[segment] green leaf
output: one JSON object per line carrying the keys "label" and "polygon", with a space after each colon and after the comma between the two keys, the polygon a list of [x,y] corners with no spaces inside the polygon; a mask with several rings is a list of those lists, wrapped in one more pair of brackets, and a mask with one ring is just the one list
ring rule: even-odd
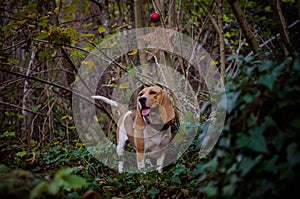
{"label": "green leaf", "polygon": [[136,75],[136,70],[134,69],[130,69],[129,68],[128,73],[131,77],[136,77],[137,73]]}
{"label": "green leaf", "polygon": [[278,172],[278,167],[277,169],[276,163],[279,157],[280,156],[276,155],[270,160],[266,160],[263,162],[261,167],[259,167],[265,171],[270,172],[271,172],[275,174]]}
{"label": "green leaf", "polygon": [[269,89],[272,90],[273,87],[276,80],[276,76],[275,78],[273,74],[263,74],[265,75],[261,75],[258,81],[260,83],[264,85]]}
{"label": "green leaf", "polygon": [[292,70],[299,71],[300,71],[300,60],[299,56],[295,58],[292,68],[294,69]]}
{"label": "green leaf", "polygon": [[87,34],[82,34],[82,37],[94,37],[95,35],[91,33],[85,33]]}
{"label": "green leaf", "polygon": [[231,36],[230,32],[227,31],[224,35],[225,37],[230,38]]}
{"label": "green leaf", "polygon": [[181,189],[181,191],[185,196],[189,196],[190,192],[188,189]]}
{"label": "green leaf", "polygon": [[49,20],[47,19],[45,19],[41,21],[37,24],[40,26],[45,27],[48,25]]}
{"label": "green leaf", "polygon": [[100,26],[98,29],[98,32],[101,34],[106,32],[106,28],[104,26]]}
{"label": "green leaf", "polygon": [[2,164],[0,164],[0,174],[6,173],[10,170],[6,165]]}
{"label": "green leaf", "polygon": [[231,198],[233,195],[237,187],[237,185],[235,184],[229,184],[227,185],[222,188],[222,190],[223,194],[228,197]]}
{"label": "green leaf", "polygon": [[24,6],[22,11],[27,14],[31,13],[36,12],[36,10],[37,4],[35,3],[31,3],[29,4],[25,6]]}
{"label": "green leaf", "polygon": [[210,181],[207,185],[203,186],[204,187],[200,189],[205,192],[207,194],[208,198],[209,198],[216,195],[217,193],[217,187],[215,181]]}
{"label": "green leaf", "polygon": [[182,142],[184,137],[183,138],[183,134],[179,133],[177,133],[173,139],[172,142],[177,143]]}
{"label": "green leaf", "polygon": [[227,112],[230,113],[237,107],[238,103],[237,104],[238,99],[241,94],[241,91],[238,91],[234,92],[230,92],[226,93],[227,101],[226,99],[227,103]]}
{"label": "green leaf", "polygon": [[291,4],[295,2],[295,0],[281,0],[282,2],[287,3],[291,3]]}
{"label": "green leaf", "polygon": [[91,23],[83,24],[82,23],[82,27],[91,27],[93,24],[93,22],[89,22]]}
{"label": "green leaf", "polygon": [[58,193],[60,189],[60,187],[61,187],[63,183],[62,180],[56,179],[55,179],[48,184],[47,189],[49,193],[54,195]]}
{"label": "green leaf", "polygon": [[4,132],[1,136],[0,134],[0,138],[7,137],[15,137],[15,132],[11,132],[8,131]]}
{"label": "green leaf", "polygon": [[287,148],[287,158],[289,167],[291,167],[291,168],[295,166],[300,163],[300,151],[297,143],[294,142],[290,144]]}
{"label": "green leaf", "polygon": [[58,170],[55,176],[55,178],[60,178],[64,176],[66,176],[72,174],[72,172],[73,172],[77,169],[75,168],[62,168]]}
{"label": "green leaf", "polygon": [[87,185],[87,184],[86,180],[79,176],[73,175],[66,175],[68,176],[64,176],[63,181],[64,179],[64,189],[68,191],[72,190],[70,189],[81,188]]}
{"label": "green leaf", "polygon": [[188,111],[186,112],[185,113],[185,117],[187,122],[190,122],[193,126],[195,124],[195,120],[194,115],[192,112]]}
{"label": "green leaf", "polygon": [[68,22],[73,20],[74,18],[75,17],[71,15],[69,16],[64,16],[62,19],[62,23]]}
{"label": "green leaf", "polygon": [[129,88],[130,84],[129,82],[126,82],[119,84],[118,88],[122,89],[126,89]]}
{"label": "green leaf", "polygon": [[8,60],[7,58],[8,63],[16,65],[20,62],[18,60],[9,58]]}
{"label": "green leaf", "polygon": [[242,176],[246,175],[262,158],[262,155],[260,155],[256,157],[255,160],[252,160],[252,159],[248,157],[244,157],[240,165],[240,168],[242,172]]}
{"label": "green leaf", "polygon": [[72,14],[76,12],[76,6],[74,5],[68,5],[64,8],[63,13],[66,14]]}
{"label": "green leaf", "polygon": [[172,177],[171,181],[172,183],[181,184],[181,181],[179,176],[175,176],[173,177]]}
{"label": "green leaf", "polygon": [[142,191],[143,189],[144,191],[144,187],[143,186],[139,186],[135,191],[135,193],[138,193]]}
{"label": "green leaf", "polygon": [[262,134],[261,127],[257,127],[259,128],[256,128],[252,130],[250,130],[251,137],[250,138],[251,145],[249,146],[253,149],[252,150],[259,152],[268,152],[267,146],[265,138]]}
{"label": "green leaf", "polygon": [[41,39],[39,40],[46,39],[48,36],[48,32],[39,32],[37,35],[37,39]]}
{"label": "green leaf", "polygon": [[41,106],[41,104],[38,105],[33,107],[32,106],[32,111],[36,111],[34,112],[38,111]]}
{"label": "green leaf", "polygon": [[27,151],[21,151],[23,152],[18,152],[16,155],[16,156],[21,157],[25,156],[27,153]]}
{"label": "green leaf", "polygon": [[34,188],[30,193],[30,197],[29,198],[31,199],[40,198],[42,193],[46,191],[44,190],[47,190],[48,183],[44,181],[41,182],[36,186]]}
{"label": "green leaf", "polygon": [[266,6],[265,8],[265,12],[272,12],[271,7],[272,6]]}
{"label": "green leaf", "polygon": [[160,192],[159,189],[155,188],[156,187],[151,187],[151,188],[148,192],[149,195],[152,199],[155,198],[156,195]]}

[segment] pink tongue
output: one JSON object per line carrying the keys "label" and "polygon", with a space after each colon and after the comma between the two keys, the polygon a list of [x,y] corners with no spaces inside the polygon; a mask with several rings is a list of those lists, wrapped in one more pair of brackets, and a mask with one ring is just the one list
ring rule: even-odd
{"label": "pink tongue", "polygon": [[146,108],[148,109],[143,109],[142,111],[142,115],[145,116],[149,115],[150,111],[150,108]]}

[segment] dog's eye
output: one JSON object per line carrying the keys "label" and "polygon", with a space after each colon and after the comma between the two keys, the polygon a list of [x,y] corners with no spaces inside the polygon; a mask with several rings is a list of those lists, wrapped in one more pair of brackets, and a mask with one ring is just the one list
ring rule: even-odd
{"label": "dog's eye", "polygon": [[144,94],[142,93],[140,93],[139,96],[140,97]]}
{"label": "dog's eye", "polygon": [[154,91],[150,91],[151,96],[152,95],[156,94],[156,92]]}

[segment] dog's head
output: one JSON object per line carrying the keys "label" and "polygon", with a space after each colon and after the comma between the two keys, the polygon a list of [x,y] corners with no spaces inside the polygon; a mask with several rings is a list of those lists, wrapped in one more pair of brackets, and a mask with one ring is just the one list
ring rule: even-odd
{"label": "dog's head", "polygon": [[173,119],[175,116],[174,110],[170,100],[168,96],[163,90],[161,87],[157,86],[150,86],[152,87],[147,87],[141,90],[138,95],[137,100],[137,110],[136,117],[134,123],[134,128],[138,130],[142,130],[144,129],[146,125],[144,119],[145,118],[149,116],[151,114],[158,114],[160,118],[163,123],[166,123]]}

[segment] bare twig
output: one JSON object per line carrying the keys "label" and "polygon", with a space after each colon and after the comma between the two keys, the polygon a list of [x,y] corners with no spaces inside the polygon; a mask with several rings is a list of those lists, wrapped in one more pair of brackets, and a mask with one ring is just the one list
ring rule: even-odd
{"label": "bare twig", "polygon": [[12,46],[8,46],[10,47],[0,49],[0,51],[5,51],[10,49],[15,48],[25,43],[26,41],[27,40],[22,40],[24,41],[21,41],[18,43]]}

